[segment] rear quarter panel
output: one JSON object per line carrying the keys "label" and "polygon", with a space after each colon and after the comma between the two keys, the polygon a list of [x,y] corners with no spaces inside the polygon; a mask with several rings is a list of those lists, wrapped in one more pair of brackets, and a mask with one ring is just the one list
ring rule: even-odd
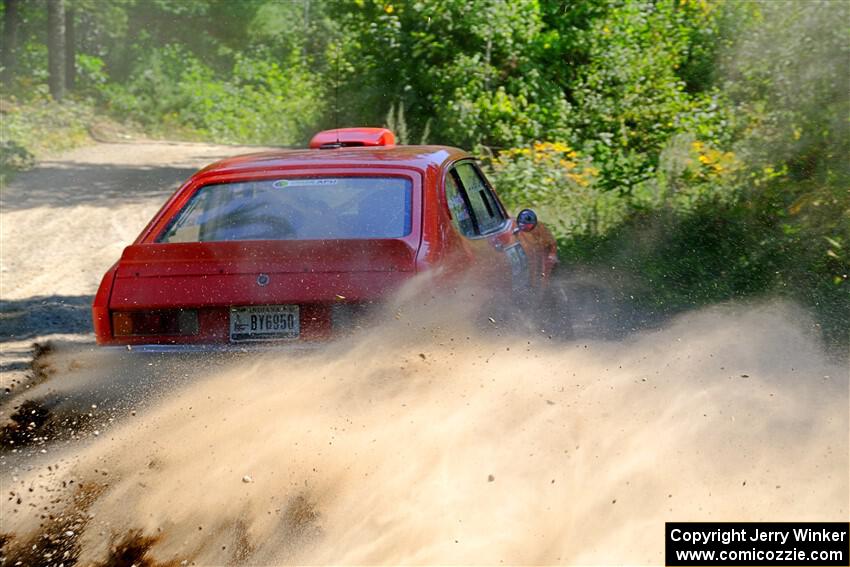
{"label": "rear quarter panel", "polygon": [[494,291],[505,291],[510,289],[510,268],[502,249],[511,243],[512,237],[507,225],[504,230],[490,235],[474,238],[463,237],[454,227],[445,194],[445,178],[452,166],[461,160],[470,158],[462,153],[459,159],[429,169],[426,173],[423,191],[423,231],[418,264],[420,270],[431,270],[438,282],[453,286],[466,279],[475,284]]}

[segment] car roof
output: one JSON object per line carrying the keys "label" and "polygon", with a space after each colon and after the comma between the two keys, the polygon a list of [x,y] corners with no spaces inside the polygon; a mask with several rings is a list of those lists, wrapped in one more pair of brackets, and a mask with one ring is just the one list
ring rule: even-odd
{"label": "car roof", "polygon": [[308,149],[268,151],[237,156],[213,163],[201,170],[199,174],[237,173],[243,171],[286,169],[295,168],[299,169],[339,167],[403,167],[424,170],[430,167],[443,167],[459,159],[471,157],[468,153],[457,148],[444,146],[406,145],[388,147],[384,146],[373,147],[365,146],[336,148],[332,149]]}

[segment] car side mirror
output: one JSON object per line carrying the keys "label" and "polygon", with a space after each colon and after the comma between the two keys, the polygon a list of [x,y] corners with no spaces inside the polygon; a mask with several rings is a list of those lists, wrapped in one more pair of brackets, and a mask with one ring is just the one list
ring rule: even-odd
{"label": "car side mirror", "polygon": [[530,232],[538,225],[538,219],[536,213],[530,209],[524,209],[517,214],[516,221],[517,227],[514,232]]}

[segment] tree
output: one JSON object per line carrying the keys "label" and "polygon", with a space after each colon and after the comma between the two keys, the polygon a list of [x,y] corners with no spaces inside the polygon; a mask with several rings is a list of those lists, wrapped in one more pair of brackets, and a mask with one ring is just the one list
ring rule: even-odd
{"label": "tree", "polygon": [[75,24],[75,7],[72,5],[65,10],[65,81],[67,90],[73,90],[76,82],[76,57]]}
{"label": "tree", "polygon": [[5,0],[5,4],[3,32],[2,71],[2,82],[6,87],[10,84],[14,73],[17,61],[16,55],[18,39],[18,30],[20,25],[19,0]]}
{"label": "tree", "polygon": [[48,12],[48,65],[50,93],[55,100],[60,101],[64,97],[66,88],[65,61],[66,56],[65,49],[65,11],[64,0],[48,0],[47,4]]}
{"label": "tree", "polygon": [[442,0],[438,2],[387,2],[383,0],[327,3],[330,15],[338,24],[341,52],[341,91],[351,94],[338,102],[343,121],[353,123],[381,123],[389,108],[404,105],[406,119],[413,139],[419,139],[428,126],[434,141],[467,147],[510,147],[545,137],[565,137],[567,106],[561,86],[545,77],[535,63],[536,39],[544,25],[538,0]]}

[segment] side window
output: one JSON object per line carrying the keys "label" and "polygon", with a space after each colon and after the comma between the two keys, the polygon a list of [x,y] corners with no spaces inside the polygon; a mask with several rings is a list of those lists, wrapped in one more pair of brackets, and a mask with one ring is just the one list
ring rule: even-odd
{"label": "side window", "polygon": [[457,166],[456,170],[467,196],[480,234],[486,234],[501,226],[505,219],[494,196],[477,170],[469,163],[464,163]]}
{"label": "side window", "polygon": [[455,228],[463,235],[468,237],[475,236],[476,230],[475,226],[464,197],[455,180],[454,174],[451,172],[445,177],[445,195]]}
{"label": "side window", "polygon": [[209,191],[199,190],[190,200],[178,217],[170,223],[165,235],[159,238],[156,242],[197,242],[201,240],[200,236],[202,231],[203,219],[203,213],[209,205],[211,197]]}

